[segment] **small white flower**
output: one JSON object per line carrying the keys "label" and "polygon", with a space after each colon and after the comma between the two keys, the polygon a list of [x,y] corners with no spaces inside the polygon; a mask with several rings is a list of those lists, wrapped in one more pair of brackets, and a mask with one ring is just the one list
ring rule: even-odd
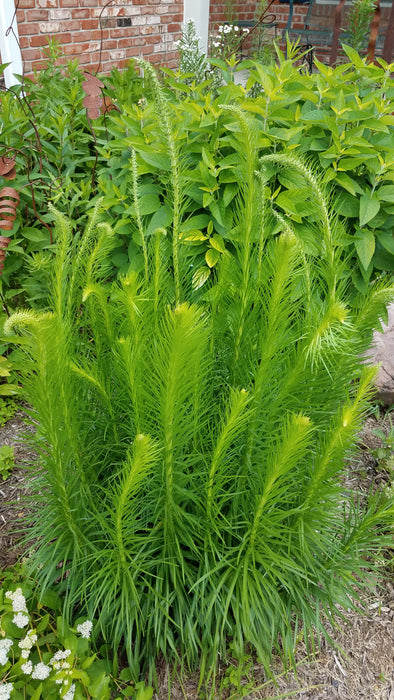
{"label": "small white flower", "polygon": [[21,666],[21,668],[22,672],[27,675],[30,675],[32,672],[33,668],[33,664],[31,660],[30,660]]}
{"label": "small white flower", "polygon": [[249,29],[245,27],[246,28],[244,28],[241,30],[245,33],[249,33]]}
{"label": "small white flower", "polygon": [[233,25],[233,29],[236,33],[237,32],[239,31],[239,27],[235,25],[234,27]]}
{"label": "small white flower", "polygon": [[75,692],[75,684],[71,684],[70,688],[69,689],[65,695],[63,696],[63,700],[73,700]]}
{"label": "small white flower", "polygon": [[93,623],[89,620],[84,621],[86,622],[77,625],[77,632],[79,632],[83,638],[89,639],[92,631]]}
{"label": "small white flower", "polygon": [[48,677],[51,671],[51,668],[42,662],[40,662],[35,666],[33,671],[32,673],[32,677],[33,679],[44,680]]}
{"label": "small white flower", "polygon": [[12,622],[19,628],[22,629],[29,624],[29,617],[23,613],[19,612],[14,615]]}
{"label": "small white flower", "polygon": [[20,587],[14,592],[10,591],[6,592],[5,597],[10,599],[12,601],[12,605],[13,611],[17,613],[22,612],[26,613],[28,612],[25,598]]}
{"label": "small white flower", "polygon": [[10,698],[13,687],[13,683],[7,683],[3,685],[0,685],[0,700],[9,700]]}
{"label": "small white flower", "polygon": [[221,43],[222,42],[213,42],[213,46],[216,47],[220,47]]}
{"label": "small white flower", "polygon": [[21,653],[21,658],[26,659],[28,659],[30,654],[30,649],[23,649]]}
{"label": "small white flower", "polygon": [[232,31],[232,27],[229,25],[225,25],[223,29],[224,33],[228,33]]}
{"label": "small white flower", "polygon": [[221,24],[218,28],[218,32],[222,33],[224,30],[224,26],[222,25]]}

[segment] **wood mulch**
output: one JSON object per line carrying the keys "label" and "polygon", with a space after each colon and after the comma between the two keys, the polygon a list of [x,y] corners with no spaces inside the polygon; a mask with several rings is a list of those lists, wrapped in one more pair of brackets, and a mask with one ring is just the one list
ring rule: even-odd
{"label": "wood mulch", "polygon": [[[270,700],[274,698],[291,697],[298,700],[394,700],[394,554],[386,576],[364,602],[365,615],[349,611],[343,611],[347,623],[331,631],[337,647],[333,648],[323,639],[314,660],[309,659],[304,644],[300,643],[296,653],[297,675],[293,672],[284,675],[279,662],[274,662],[275,683],[267,681],[261,666],[252,663],[247,676],[243,678],[244,692],[231,695],[235,688],[218,689],[213,696],[218,699],[233,698]],[[14,446],[16,467],[5,481],[0,481],[0,570],[13,565],[23,554],[19,541],[27,507],[23,502],[23,497],[29,490],[28,474],[22,465],[34,458],[20,442],[23,433],[28,429],[23,422],[23,410],[18,410],[14,417],[4,426],[0,427],[0,445]],[[379,468],[370,450],[379,446],[380,442],[374,432],[378,428],[388,431],[390,424],[390,413],[379,420],[372,415],[368,418],[358,439],[359,450],[357,460],[353,463],[347,479],[350,486],[367,493],[371,487],[387,482],[387,475]],[[193,674],[183,685],[175,679],[171,691],[171,700],[196,700],[204,697],[204,693],[198,692],[198,674]],[[154,700],[168,700],[168,669],[164,664],[159,670],[159,690],[154,696]],[[222,668],[222,677],[228,676],[228,669]]]}

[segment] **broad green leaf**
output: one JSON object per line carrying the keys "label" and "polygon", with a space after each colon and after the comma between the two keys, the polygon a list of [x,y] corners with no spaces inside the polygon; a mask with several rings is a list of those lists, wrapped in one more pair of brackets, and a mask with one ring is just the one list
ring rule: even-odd
{"label": "broad green leaf", "polygon": [[186,232],[182,231],[181,236],[182,240],[190,242],[198,241],[199,242],[207,240],[208,236],[201,231],[199,230],[192,230]]}
{"label": "broad green leaf", "polygon": [[370,220],[374,218],[380,209],[380,202],[375,197],[371,197],[367,194],[363,194],[360,198],[359,218],[360,226],[361,228],[367,224]]}
{"label": "broad green leaf", "polygon": [[41,620],[37,626],[37,632],[43,632],[47,627],[49,623],[50,617],[49,613],[47,613]]}
{"label": "broad green leaf", "polygon": [[36,689],[34,693],[30,696],[31,698],[31,700],[39,700],[41,697],[43,686],[43,685],[41,682],[38,687]]}
{"label": "broad green leaf", "polygon": [[388,251],[384,249],[376,250],[372,261],[375,267],[379,270],[394,272],[394,255]]}
{"label": "broad green leaf", "polygon": [[216,233],[211,237],[210,242],[211,246],[221,253],[225,253],[226,249],[223,237]]}
{"label": "broad green leaf", "polygon": [[12,396],[17,394],[20,392],[20,388],[17,385],[8,383],[6,384],[0,384],[0,396]]}
{"label": "broad green leaf", "polygon": [[210,202],[209,207],[210,210],[213,216],[219,225],[224,227],[225,226],[225,222],[223,218],[225,211],[224,203],[220,200],[219,201],[219,202],[214,201]]}
{"label": "broad green leaf", "polygon": [[333,206],[335,211],[339,214],[348,218],[358,217],[359,213],[359,203],[356,197],[352,195],[345,191],[343,191],[338,194],[337,198],[335,198]]}
{"label": "broad green leaf", "polygon": [[292,214],[298,215],[297,207],[292,195],[287,192],[281,192],[276,199],[276,204],[286,211]]}
{"label": "broad green leaf", "polygon": [[355,236],[355,245],[358,257],[362,266],[366,271],[372,259],[373,255],[375,251],[375,237],[373,233],[367,229],[358,230]]}
{"label": "broad green leaf", "polygon": [[225,186],[225,188],[223,194],[223,200],[226,207],[228,206],[234,197],[238,190],[238,186],[234,183],[230,183]]}
{"label": "broad green leaf", "polygon": [[355,49],[343,43],[342,47],[344,51],[348,57],[355,66],[356,68],[361,69],[365,66],[364,65],[363,61]]}
{"label": "broad green leaf", "polygon": [[386,202],[394,203],[394,184],[392,185],[385,185],[379,188],[375,193],[378,198]]}
{"label": "broad green leaf", "polygon": [[206,252],[205,257],[207,263],[210,268],[214,267],[215,265],[218,261],[220,257],[220,253],[217,249],[213,248],[211,248]]}
{"label": "broad green leaf", "polygon": [[373,118],[369,118],[363,122],[363,125],[367,128],[372,129],[375,131],[386,133],[390,133],[388,128],[385,124],[384,125],[380,119]]}
{"label": "broad green leaf", "polygon": [[377,238],[380,244],[388,251],[393,255],[394,255],[394,233],[389,233],[385,231],[378,231],[377,233],[376,231]]}
{"label": "broad green leaf", "polygon": [[187,231],[203,229],[208,226],[211,217],[207,214],[200,214],[191,217],[182,223],[181,228],[183,232],[187,232]]}
{"label": "broad green leaf", "polygon": [[140,682],[136,684],[135,688],[137,691],[137,693],[135,697],[135,700],[151,700],[153,696],[153,688],[146,686],[144,682]]}
{"label": "broad green leaf", "polygon": [[146,151],[144,150],[138,150],[139,154],[144,161],[155,168],[167,171],[171,170],[171,163],[170,158],[167,154],[155,152],[152,147],[152,149]]}
{"label": "broad green leaf", "polygon": [[209,192],[204,192],[203,197],[203,207],[206,208],[213,202],[213,195]]}
{"label": "broad green leaf", "polygon": [[343,158],[339,161],[338,166],[338,171],[354,170],[365,163],[365,157],[359,157],[357,158]]}
{"label": "broad green leaf", "polygon": [[349,177],[350,176],[343,172],[338,172],[336,176],[335,181],[339,184],[352,195],[360,194],[364,193],[357,181]]}
{"label": "broad green leaf", "polygon": [[210,275],[210,268],[206,267],[200,267],[194,272],[192,280],[193,288],[196,290],[203,286],[209,277]]}
{"label": "broad green leaf", "polygon": [[140,215],[147,215],[152,214],[157,211],[158,211],[161,205],[159,197],[155,194],[147,194],[140,197],[139,203]]}
{"label": "broad green leaf", "polygon": [[146,235],[148,236],[153,234],[159,229],[165,229],[171,224],[173,215],[170,205],[161,205],[159,209],[154,213],[150,221],[146,230]]}
{"label": "broad green leaf", "polygon": [[34,242],[38,242],[49,241],[49,232],[45,229],[40,229],[32,227],[25,227],[27,228],[22,228],[20,232],[23,236],[25,238],[29,240]]}

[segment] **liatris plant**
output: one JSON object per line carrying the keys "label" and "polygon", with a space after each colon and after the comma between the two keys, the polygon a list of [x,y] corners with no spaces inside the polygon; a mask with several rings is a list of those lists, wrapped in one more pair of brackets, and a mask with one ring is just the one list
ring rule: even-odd
{"label": "liatris plant", "polygon": [[345,42],[357,51],[360,52],[366,49],[368,45],[369,35],[372,21],[376,8],[376,4],[375,0],[353,0],[352,6],[347,14],[347,22],[348,26],[346,30],[346,38]]}
{"label": "liatris plant", "polygon": [[184,25],[181,38],[178,42],[179,62],[179,69],[182,74],[190,74],[190,77],[185,78],[186,82],[200,82],[204,80],[205,74],[209,69],[209,65],[206,59],[205,55],[200,46],[199,38],[196,33],[195,25],[193,19],[189,19]]}
{"label": "liatris plant", "polygon": [[[216,236],[216,273],[207,289],[190,263],[190,248],[198,242],[198,231],[182,233],[188,183],[182,179],[182,141],[175,138],[167,104],[150,66],[144,65],[152,83],[168,153],[167,203],[172,212],[170,224],[146,235],[140,202],[140,184],[136,156],[131,157],[135,222],[141,251],[119,282],[108,279],[110,250],[116,243],[102,205],[97,202],[85,232],[76,237],[68,220],[56,212],[57,244],[47,312],[20,311],[9,318],[5,328],[24,353],[23,382],[37,428],[34,444],[40,459],[32,466],[33,512],[29,539],[34,541],[29,561],[42,589],[54,585],[65,594],[65,615],[75,608],[98,622],[114,650],[123,644],[136,677],[144,667],[153,670],[159,655],[192,668],[200,663],[202,679],[212,675],[230,640],[233,653],[253,649],[268,669],[273,648],[291,661],[301,627],[306,641],[324,632],[325,615],[334,616],[338,605],[352,606],[374,565],[372,556],[386,542],[382,534],[394,512],[388,500],[359,503],[342,478],[355,433],[363,415],[375,371],[358,361],[384,303],[393,296],[393,289],[373,285],[369,295],[356,311],[350,307],[343,281],[341,236],[317,177],[300,160],[285,154],[258,158],[259,133],[242,110],[227,106],[232,136],[237,142],[240,190],[233,200],[233,224],[225,231],[226,249]],[[303,174],[316,225],[303,241],[265,199],[272,164]]]}

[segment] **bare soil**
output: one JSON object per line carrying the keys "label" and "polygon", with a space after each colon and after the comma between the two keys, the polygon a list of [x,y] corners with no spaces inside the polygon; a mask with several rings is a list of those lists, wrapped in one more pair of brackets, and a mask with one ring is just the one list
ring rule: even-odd
{"label": "bare soil", "polygon": [[[337,646],[333,647],[322,639],[314,659],[309,659],[304,644],[300,643],[296,653],[297,675],[292,671],[285,675],[279,661],[274,662],[275,683],[266,680],[262,666],[252,663],[242,680],[244,691],[235,693],[235,687],[225,687],[224,679],[229,676],[229,667],[220,670],[222,678],[215,696],[219,698],[272,700],[276,698],[289,697],[300,700],[394,700],[394,556],[391,562],[389,553],[385,580],[380,582],[364,602],[365,614],[359,614],[352,611],[343,611],[346,623],[332,630],[332,636]],[[0,427],[0,445],[14,446],[16,466],[8,478],[0,483],[0,569],[12,566],[23,554],[20,539],[20,531],[24,524],[27,505],[23,503],[23,496],[29,493],[29,473],[23,465],[35,458],[20,442],[22,434],[30,429],[23,422],[23,410],[18,410],[14,417],[4,426]],[[388,476],[379,466],[371,451],[379,447],[381,442],[374,432],[377,428],[389,431],[391,413],[379,419],[370,415],[358,437],[358,449],[357,458],[349,467],[347,482],[353,489],[366,493],[372,488],[383,486],[388,482]],[[183,684],[175,680],[172,686],[171,700],[195,700],[204,696],[198,690],[198,674],[194,674]],[[164,664],[159,670],[159,692],[154,695],[155,700],[168,700],[168,678],[170,671]]]}

